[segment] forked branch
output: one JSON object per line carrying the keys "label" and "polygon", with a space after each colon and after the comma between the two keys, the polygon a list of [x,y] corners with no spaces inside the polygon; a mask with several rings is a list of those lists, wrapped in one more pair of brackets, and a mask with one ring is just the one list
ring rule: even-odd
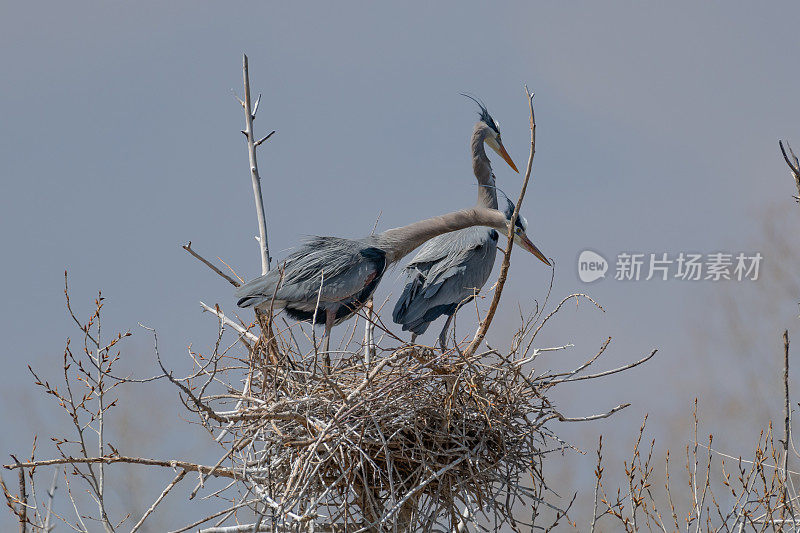
{"label": "forked branch", "polygon": [[253,124],[260,99],[260,95],[257,101],[255,107],[251,107],[251,96],[249,79],[248,59],[246,53],[243,57],[243,77],[245,96],[242,103],[245,114],[245,128],[243,132],[247,139],[250,169],[259,227],[259,242],[262,266],[262,274],[266,274],[270,269],[271,259],[269,255],[268,241],[260,175],[258,170],[256,148],[273,135],[274,131],[257,141],[254,136]]}

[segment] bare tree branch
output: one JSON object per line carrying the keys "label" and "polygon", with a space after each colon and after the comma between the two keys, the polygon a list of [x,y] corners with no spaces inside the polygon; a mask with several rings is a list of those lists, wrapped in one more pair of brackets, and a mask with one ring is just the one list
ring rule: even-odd
{"label": "bare tree branch", "polygon": [[51,517],[52,513],[52,505],[55,494],[57,487],[57,480],[61,470],[60,466],[54,469],[53,481],[52,479],[51,485],[47,492],[48,498],[46,506],[46,515],[43,530],[44,528],[44,533],[49,533],[52,528],[50,524]]}
{"label": "bare tree branch", "polygon": [[171,460],[167,461],[148,458],[134,457],[114,455],[102,457],[65,457],[61,458],[3,465],[3,468],[10,470],[67,464],[73,465],[78,464],[115,464],[120,463],[153,466],[176,469],[181,469],[185,471],[195,471],[204,474],[211,472],[213,476],[235,479],[242,478],[237,473],[230,469],[212,467],[179,460]]}
{"label": "bare tree branch", "polygon": [[604,413],[582,417],[568,417],[558,414],[558,420],[565,422],[580,422],[591,421],[610,417],[610,416],[619,411],[631,405],[630,403],[627,403],[616,406],[609,411]]}
{"label": "bare tree branch", "polygon": [[[19,515],[19,533],[26,533],[27,527],[27,507],[28,507],[26,491],[25,473],[24,469],[20,469],[18,477],[19,479],[19,500],[20,504]],[[15,457],[16,465],[20,464]]]}
{"label": "bare tree branch", "polygon": [[239,287],[242,283],[230,277],[200,255],[194,251],[191,247],[191,240],[186,244],[181,247],[188,252],[193,256],[199,260],[208,267],[235,287]]}
{"label": "bare tree branch", "polygon": [[256,143],[254,135],[253,124],[255,113],[251,108],[251,98],[249,78],[248,58],[244,53],[243,58],[243,78],[245,94],[244,107],[246,126],[243,131],[247,139],[250,169],[259,227],[259,242],[262,266],[262,275],[267,273],[271,266],[271,260],[269,252],[266,223],[261,186],[261,180],[257,164],[256,147],[270,137],[274,131]]}
{"label": "bare tree branch", "polygon": [[789,443],[791,439],[790,414],[791,412],[789,390],[789,341],[788,330],[783,331],[783,353],[784,357],[783,374],[784,402],[784,415],[783,454],[782,479],[781,506],[779,516],[781,524],[784,524],[786,510],[789,508],[789,489],[788,484],[789,478],[788,469]]}
{"label": "bare tree branch", "polygon": [[200,302],[201,307],[206,311],[212,313],[222,320],[224,324],[228,325],[252,342],[257,342],[260,338],[228,317],[217,307],[213,308],[201,301]]}
{"label": "bare tree branch", "polygon": [[139,521],[134,526],[129,533],[134,533],[142,526],[145,521],[171,490],[185,477],[187,470],[181,470],[165,488],[154,502],[143,515]]}
{"label": "bare tree branch", "polygon": [[614,369],[584,376],[577,376],[559,380],[554,380],[553,383],[570,382],[590,379],[594,379],[617,373],[622,372],[640,365],[651,359],[659,350],[653,349],[650,354],[641,359]]}

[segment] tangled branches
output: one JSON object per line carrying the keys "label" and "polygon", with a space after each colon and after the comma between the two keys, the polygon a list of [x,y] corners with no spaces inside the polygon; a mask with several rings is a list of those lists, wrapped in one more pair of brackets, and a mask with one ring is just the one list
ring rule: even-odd
{"label": "tangled branches", "polygon": [[[86,324],[74,319],[87,340],[87,349],[74,355],[68,347],[64,361],[64,384],[58,386],[35,374],[37,384],[55,399],[73,421],[74,436],[54,437],[59,457],[11,464],[5,468],[27,470],[34,495],[34,470],[66,463],[67,490],[77,518],[70,526],[86,532],[89,513],[73,495],[70,477],[85,482],[98,507],[95,519],[114,532],[130,518],[135,532],[171,490],[186,478],[198,477],[188,499],[203,491],[226,507],[175,531],[189,530],[216,518],[216,525],[203,531],[401,531],[464,528],[465,524],[490,530],[506,524],[517,529],[536,521],[546,507],[557,523],[564,518],[569,507],[550,502],[542,463],[547,454],[570,447],[550,429],[551,421],[589,420],[609,415],[624,406],[583,418],[566,418],[547,398],[552,388],[571,381],[600,377],[629,367],[585,375],[586,369],[604,352],[609,342],[571,373],[536,373],[537,359],[546,352],[570,347],[534,348],[535,337],[564,301],[549,316],[537,311],[522,323],[507,354],[491,349],[467,360],[461,352],[467,341],[445,353],[430,347],[396,343],[375,312],[372,325],[383,342],[367,347],[349,337],[327,373],[319,352],[301,324],[272,325],[274,339],[251,333],[252,326],[227,318],[219,308],[208,308],[217,316],[218,336],[209,354],[190,352],[195,369],[188,377],[177,377],[163,365],[153,330],[160,374],[143,380],[114,375],[118,344],[127,334],[115,335],[106,346],[96,334],[103,300],[97,299],[97,308]],[[135,385],[158,379],[167,380],[176,387],[184,404],[224,452],[213,461],[190,461],[179,457],[165,460],[121,455],[102,435],[105,414],[117,403],[111,392],[121,385]],[[142,517],[111,519],[99,475],[106,466],[121,463],[175,471],[175,476]],[[41,529],[47,504],[38,505],[4,487],[10,508],[30,510],[23,522]],[[248,510],[255,522],[242,524],[239,517]],[[372,348],[376,353],[372,362],[365,362],[364,352]],[[276,347],[280,358],[274,363],[268,347]],[[519,509],[534,510],[529,517],[519,517]],[[89,445],[90,435],[101,437],[95,447]],[[589,297],[574,294],[563,301]],[[218,488],[211,480],[228,480]]]}
{"label": "tangled branches", "polygon": [[[328,529],[374,530],[390,526],[406,530],[412,525],[443,523],[453,528],[463,519],[456,508],[494,523],[516,523],[512,510],[517,504],[532,507],[541,504],[547,487],[540,470],[543,455],[567,447],[545,425],[552,419],[568,420],[546,399],[549,388],[576,379],[588,363],[565,375],[536,374],[533,363],[543,351],[529,347],[539,324],[531,320],[515,337],[516,352],[504,355],[492,349],[469,362],[456,349],[443,353],[424,346],[406,345],[383,350],[374,365],[365,364],[361,351],[344,350],[331,371],[326,373],[315,349],[299,353],[293,326],[277,331],[276,339],[282,358],[280,365],[271,363],[260,337],[246,360],[223,356],[187,382],[174,381],[185,393],[188,403],[211,433],[224,432],[229,453],[217,463],[230,462],[230,471],[240,472],[249,494],[260,500],[262,510],[283,528],[321,519]],[[224,392],[211,393],[210,383],[224,383]],[[238,381],[232,378],[247,363],[247,371]]]}
{"label": "tangled branches", "polygon": [[712,447],[713,435],[698,440],[697,402],[695,400],[694,423],[694,441],[686,446],[676,468],[675,462],[668,450],[663,460],[663,484],[655,483],[656,458],[654,454],[655,438],[648,444],[642,442],[646,426],[646,417],[633,444],[630,458],[623,463],[626,485],[613,491],[607,490],[603,478],[604,474],[602,437],[598,446],[595,473],[595,502],[590,531],[595,531],[596,524],[613,522],[615,530],[634,532],[642,530],[670,532],[677,531],[717,532],[722,531],[797,531],[800,526],[797,504],[799,497],[790,477],[798,474],[787,470],[780,464],[786,457],[782,440],[778,442],[771,425],[759,435],[750,459],[726,454]]}

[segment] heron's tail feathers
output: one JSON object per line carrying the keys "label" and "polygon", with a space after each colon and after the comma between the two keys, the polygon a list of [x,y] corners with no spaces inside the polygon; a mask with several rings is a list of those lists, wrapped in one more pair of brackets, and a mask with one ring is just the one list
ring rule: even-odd
{"label": "heron's tail feathers", "polygon": [[402,325],[402,331],[410,331],[418,336],[426,332],[431,322],[441,316],[454,314],[459,304],[436,304],[431,299],[439,289],[441,284],[433,286],[426,286],[426,276],[418,270],[409,271],[409,279],[402,293],[395,306],[392,316],[394,322]]}
{"label": "heron's tail feathers", "polygon": [[258,305],[264,299],[263,296],[247,296],[240,298],[237,302],[237,306],[241,308],[246,308]]}
{"label": "heron's tail feathers", "polygon": [[276,276],[272,275],[268,274],[256,277],[236,289],[234,296],[238,299],[237,305],[242,308],[257,306],[267,301],[271,300],[275,291]]}
{"label": "heron's tail feathers", "polygon": [[425,333],[429,326],[431,322],[425,320],[421,318],[415,321],[405,324],[403,324],[402,329],[404,331],[409,331],[417,335],[421,335]]}
{"label": "heron's tail feathers", "polygon": [[405,326],[408,319],[409,312],[425,283],[425,279],[421,272],[417,270],[409,271],[409,277],[401,295],[396,303],[392,314],[392,318],[395,323],[404,325],[404,330],[408,330]]}

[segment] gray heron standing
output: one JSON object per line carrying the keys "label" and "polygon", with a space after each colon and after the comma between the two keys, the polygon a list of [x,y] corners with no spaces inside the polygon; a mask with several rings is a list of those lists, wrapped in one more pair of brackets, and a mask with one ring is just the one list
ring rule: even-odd
{"label": "gray heron standing", "polygon": [[[448,317],[438,337],[442,350],[446,350],[446,334],[454,315],[461,306],[472,300],[488,280],[494,265],[497,250],[498,232],[494,229],[483,227],[470,227],[454,232],[443,234],[426,242],[406,268],[408,275],[407,283],[393,310],[393,322],[403,325],[402,330],[413,332],[412,342],[419,335],[424,333],[432,322],[441,316]],[[480,106],[480,119],[475,125],[471,140],[472,163],[475,176],[478,182],[477,207],[497,209],[498,205],[495,180],[484,145],[488,145],[496,152],[518,173],[516,167],[502,143],[499,126],[482,103],[465,94]],[[520,239],[520,244],[549,266],[549,262],[527,238]],[[527,221],[520,215],[517,220],[515,230],[524,236],[527,229]],[[510,221],[515,206],[510,200],[505,199],[504,213]]]}
{"label": "gray heron standing", "polygon": [[[283,309],[294,320],[314,322],[325,326],[324,352],[328,361],[331,328],[348,319],[360,309],[371,297],[387,268],[427,241],[440,235],[474,226],[489,226],[505,234],[507,230],[507,217],[495,209],[474,207],[427,219],[359,239],[348,239],[333,237],[312,237],[299,246],[279,267],[248,282],[236,290],[237,305],[244,308],[249,307]],[[540,257],[542,253],[529,241],[523,230],[516,228],[514,238]]]}

